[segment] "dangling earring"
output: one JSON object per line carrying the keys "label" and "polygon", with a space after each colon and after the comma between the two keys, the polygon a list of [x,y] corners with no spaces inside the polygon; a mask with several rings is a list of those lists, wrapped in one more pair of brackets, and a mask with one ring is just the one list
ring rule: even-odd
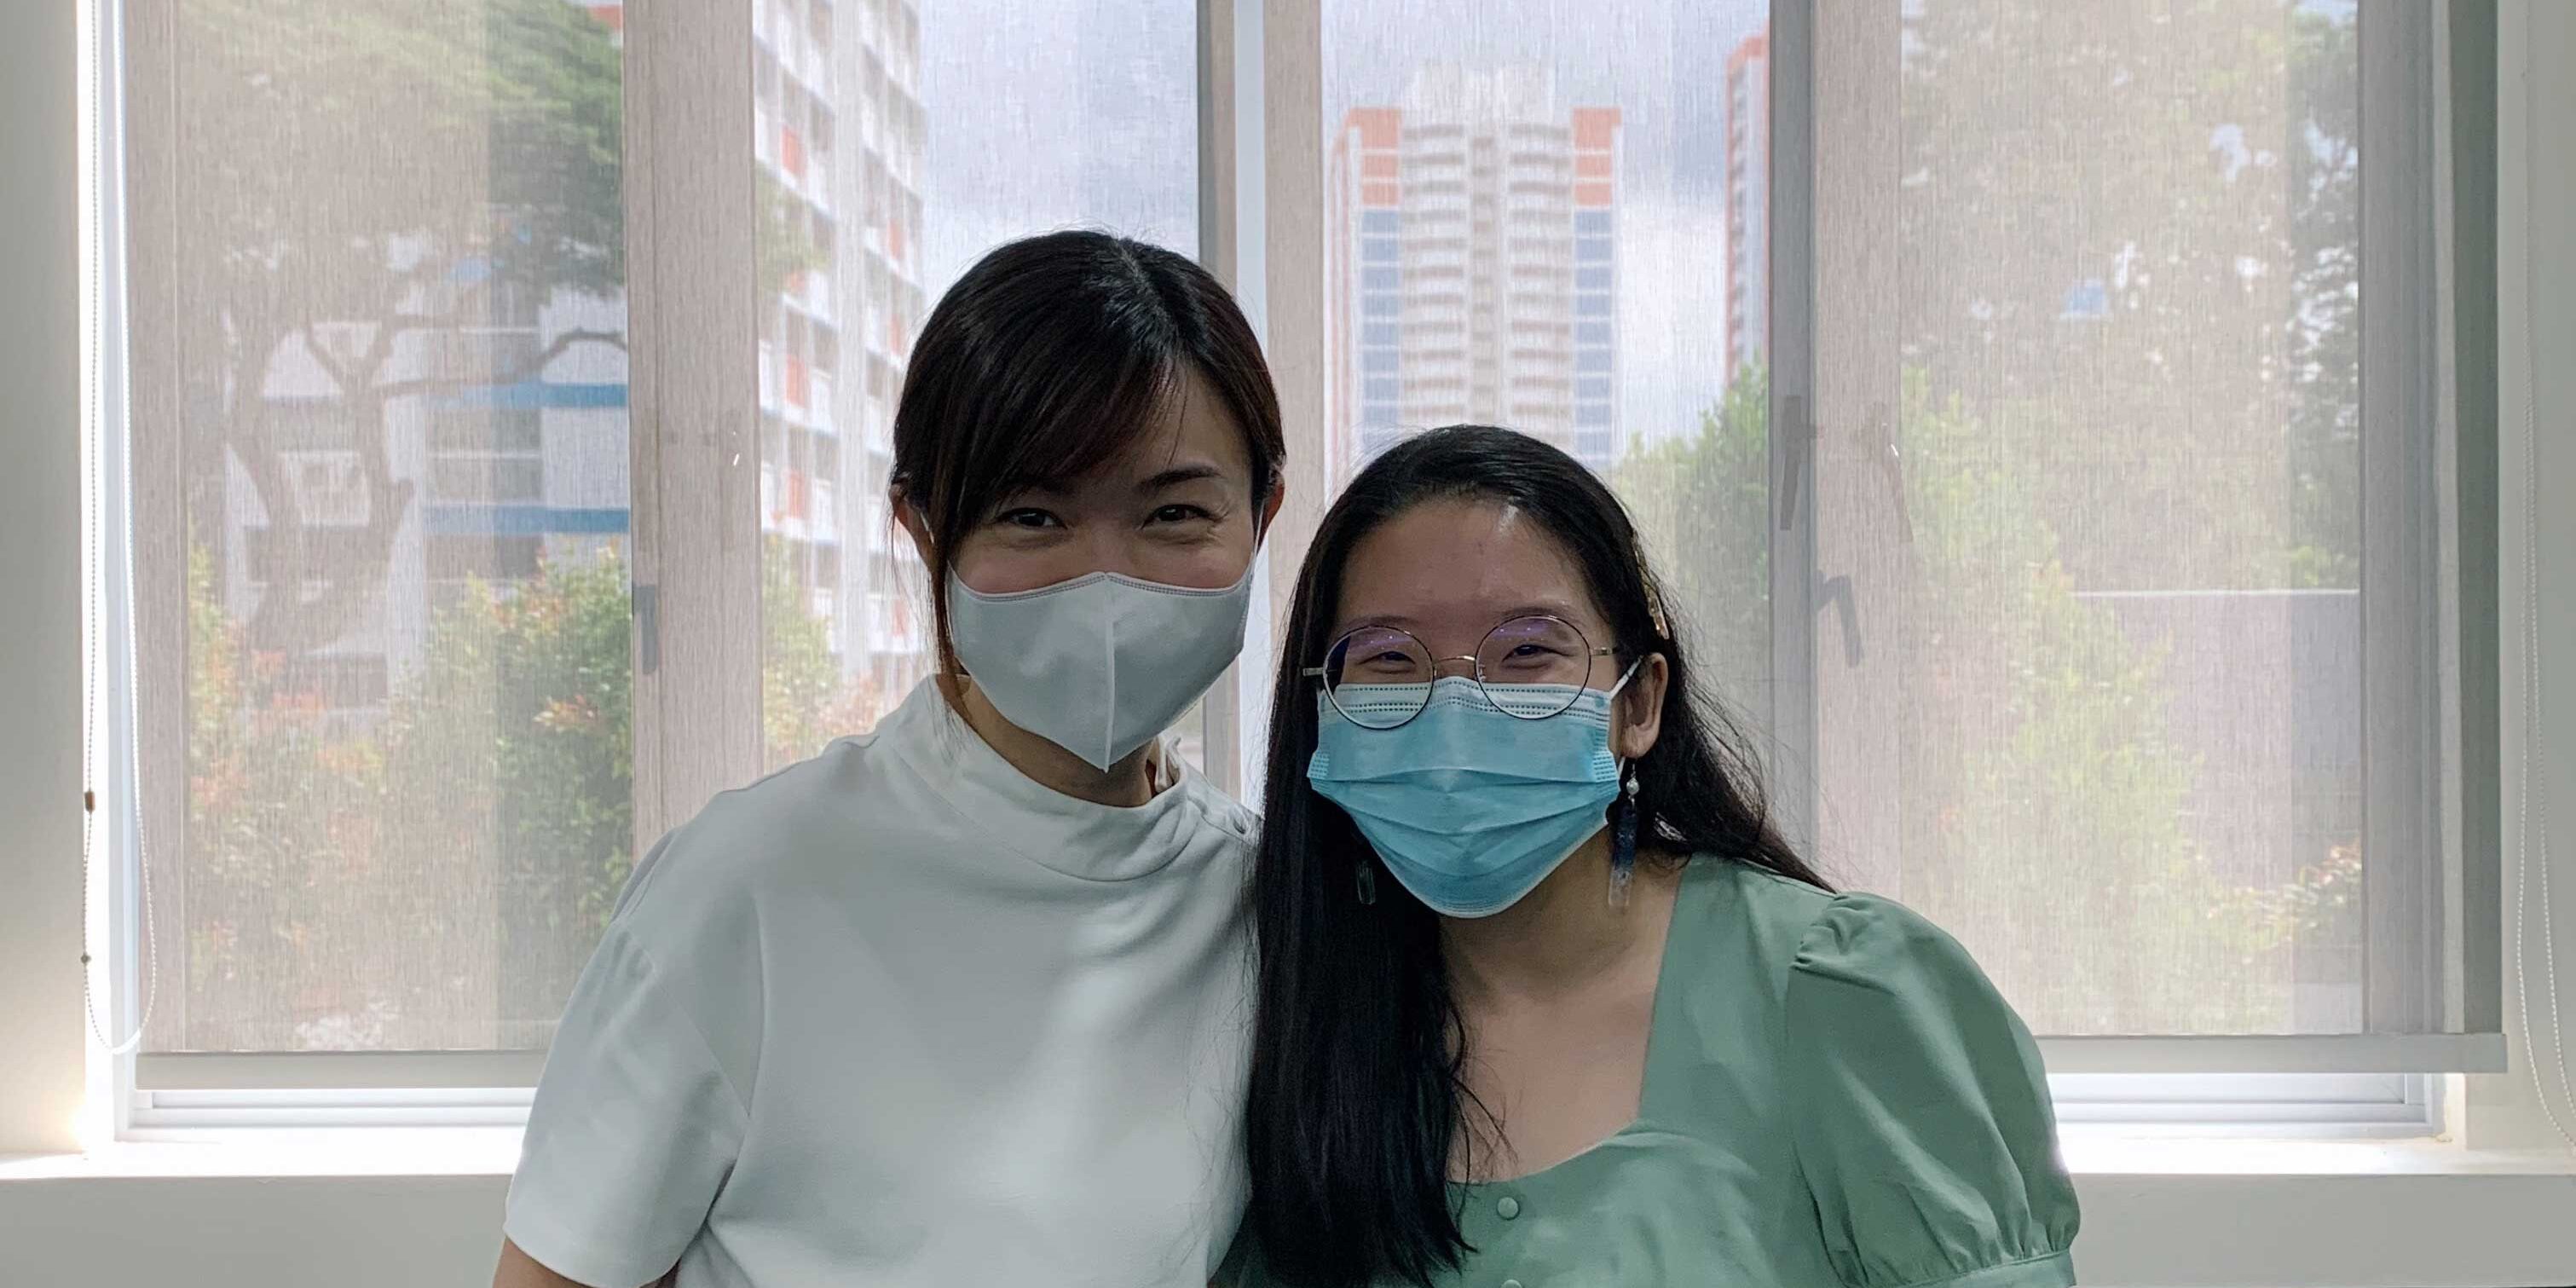
{"label": "dangling earring", "polygon": [[1376,901],[1375,862],[1373,858],[1363,859],[1357,868],[1356,883],[1357,901],[1363,905],[1373,905]]}
{"label": "dangling earring", "polygon": [[1614,909],[1624,909],[1628,904],[1631,881],[1635,861],[1639,813],[1639,783],[1632,765],[1625,778],[1611,861],[1611,873],[1607,904]]}

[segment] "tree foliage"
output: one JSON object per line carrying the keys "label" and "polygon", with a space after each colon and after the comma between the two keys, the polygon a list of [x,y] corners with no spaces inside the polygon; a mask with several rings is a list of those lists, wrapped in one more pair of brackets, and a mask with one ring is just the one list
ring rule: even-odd
{"label": "tree foliage", "polygon": [[[253,646],[299,658],[341,640],[382,587],[395,538],[414,502],[414,483],[396,475],[386,413],[399,401],[531,378],[576,343],[623,344],[619,332],[561,329],[533,354],[471,354],[475,329],[531,325],[535,308],[563,294],[609,298],[623,282],[620,54],[610,33],[583,9],[560,0],[478,0],[450,5],[389,0],[191,0],[175,6],[179,60],[175,189],[186,206],[175,228],[180,297],[200,304],[179,321],[188,407],[190,511],[202,517],[224,514],[226,479],[235,467],[251,488],[270,539],[245,552],[268,585],[299,590],[265,596],[244,627]],[[366,500],[355,530],[327,529],[298,496],[298,452],[349,453]],[[275,404],[280,395],[323,402],[290,419]]]}
{"label": "tree foliage", "polygon": [[[183,1043],[292,1049],[315,1046],[541,1045],[630,874],[634,850],[631,607],[627,568],[615,549],[545,561],[532,579],[472,583],[434,617],[420,667],[401,675],[381,717],[330,712],[317,692],[296,688],[279,655],[255,650],[216,594],[210,550],[198,543],[189,557],[189,852],[187,919],[193,948]],[[773,539],[764,557],[762,713],[770,765],[783,765],[872,722],[882,705],[872,684],[844,681],[823,620],[810,613],[784,546]]]}
{"label": "tree foliage", "polygon": [[1903,350],[1941,396],[1961,394],[1987,418],[2027,417],[2059,434],[2027,441],[2042,489],[2034,497],[2065,541],[2061,556],[2088,589],[2192,589],[2351,585],[2358,558],[2356,281],[2357,107],[2352,18],[2284,0],[2208,0],[2152,5],[2076,5],[1928,0],[1906,14],[1897,303]]}
{"label": "tree foliage", "polygon": [[1768,370],[1759,363],[1745,365],[1717,405],[1702,412],[1695,434],[1642,445],[1614,470],[1612,482],[1637,523],[1649,557],[1669,592],[1668,612],[1688,634],[1698,665],[1737,706],[1749,706],[1758,688],[1750,682],[1769,673],[1771,653],[1769,538],[1772,515],[1768,429]]}

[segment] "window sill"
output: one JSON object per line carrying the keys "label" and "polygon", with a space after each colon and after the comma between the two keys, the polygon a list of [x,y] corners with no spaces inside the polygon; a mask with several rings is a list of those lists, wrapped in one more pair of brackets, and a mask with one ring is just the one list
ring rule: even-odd
{"label": "window sill", "polygon": [[2062,1158],[2075,1176],[2182,1177],[2217,1176],[2282,1177],[2358,1176],[2576,1176],[2576,1155],[2566,1151],[2474,1149],[2436,1140],[2342,1140],[2163,1138],[2068,1132],[2061,1139]]}
{"label": "window sill", "polygon": [[[444,1128],[237,1128],[190,1133],[188,1139],[123,1141],[81,1154],[0,1156],[0,1182],[48,1179],[317,1176],[507,1176],[517,1165],[521,1131],[504,1126]],[[2576,1176],[2576,1153],[2535,1150],[2473,1150],[2434,1140],[2363,1141],[2140,1137],[2070,1130],[2062,1140],[2062,1157],[2076,1177]]]}
{"label": "window sill", "polygon": [[235,1129],[200,1134],[191,1139],[122,1141],[79,1154],[0,1156],[0,1182],[89,1179],[250,1178],[354,1176],[507,1176],[516,1168],[522,1134],[518,1128],[414,1128]]}
{"label": "window sill", "polygon": [[[2565,1154],[2469,1150],[2435,1142],[2128,1139],[2070,1132],[2063,1146],[2082,1198],[2084,1223],[2076,1254],[2088,1283],[2383,1288],[2429,1284],[2576,1283],[2576,1228],[2563,1220],[2576,1196],[2576,1160]],[[503,1195],[518,1154],[519,1132],[509,1127],[239,1129],[194,1133],[190,1139],[119,1142],[85,1154],[0,1158],[0,1228],[54,1230],[67,1240],[112,1241],[140,1221],[183,1257],[239,1256],[246,1231],[300,1231],[316,1220],[361,1231],[437,1272],[405,1282],[464,1282],[486,1274]],[[325,1257],[281,1286],[341,1282],[364,1259],[350,1253],[346,1267]]]}

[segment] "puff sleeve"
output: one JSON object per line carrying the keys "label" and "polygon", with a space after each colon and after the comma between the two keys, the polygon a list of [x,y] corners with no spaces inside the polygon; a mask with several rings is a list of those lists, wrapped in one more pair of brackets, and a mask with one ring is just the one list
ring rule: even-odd
{"label": "puff sleeve", "polygon": [[1854,894],[1836,897],[1804,932],[1789,978],[1784,1013],[1797,1154],[1814,1202],[1829,1257],[1847,1288],[2063,1288],[2076,1283],[2069,1248],[2080,1225],[2077,1198],[2057,1152],[2054,1117],[2040,1055],[2027,1030],[1960,944],[1920,916],[1882,897]]}

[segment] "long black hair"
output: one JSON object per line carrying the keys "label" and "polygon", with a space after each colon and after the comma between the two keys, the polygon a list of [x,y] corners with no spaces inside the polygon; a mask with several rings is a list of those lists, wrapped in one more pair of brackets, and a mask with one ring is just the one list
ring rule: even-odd
{"label": "long black hair", "polygon": [[1446,1185],[1453,1144],[1470,1101],[1461,1076],[1467,1054],[1432,911],[1390,881],[1371,905],[1357,899],[1356,870],[1377,859],[1346,814],[1311,790],[1304,771],[1319,738],[1315,692],[1301,672],[1329,648],[1348,554],[1363,537],[1411,507],[1433,500],[1486,498],[1507,503],[1539,522],[1580,568],[1623,662],[1660,652],[1670,668],[1657,742],[1636,764],[1641,849],[1745,864],[1825,887],[1770,823],[1751,761],[1713,705],[1694,698],[1694,673],[1660,606],[1665,602],[1622,505],[1592,473],[1563,452],[1515,431],[1453,425],[1401,442],[1365,468],[1323,517],[1298,580],[1274,694],[1263,835],[1253,878],[1259,990],[1247,1123],[1252,1192],[1247,1222],[1272,1273],[1287,1282],[1339,1288],[1388,1273],[1423,1285],[1467,1251]]}
{"label": "long black hair", "polygon": [[929,578],[944,670],[958,670],[947,630],[949,561],[962,538],[1003,498],[1031,487],[1064,482],[1114,458],[1156,424],[1188,370],[1202,375],[1245,436],[1255,506],[1277,485],[1285,453],[1279,398],[1253,331],[1226,289],[1201,266],[1168,249],[1098,231],[1071,230],[1024,238],[989,251],[948,290],[922,327],[895,412],[893,480],[904,501],[918,508],[931,536]]}

